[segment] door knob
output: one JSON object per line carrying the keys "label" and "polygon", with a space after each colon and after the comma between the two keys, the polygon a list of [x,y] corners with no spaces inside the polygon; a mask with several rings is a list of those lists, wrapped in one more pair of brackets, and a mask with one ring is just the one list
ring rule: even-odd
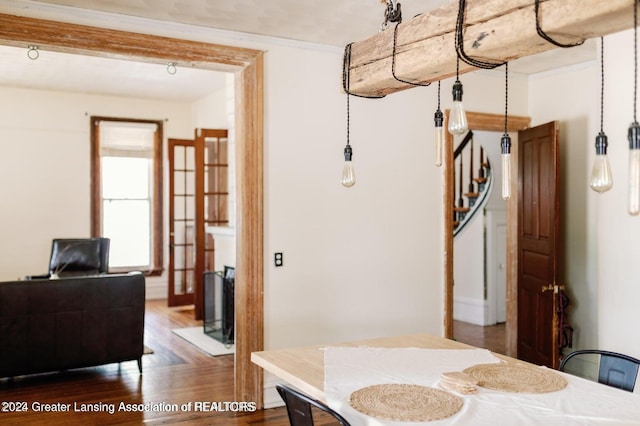
{"label": "door knob", "polygon": [[560,290],[564,290],[566,286],[562,285],[553,284],[549,284],[547,285],[543,285],[541,288],[541,292],[543,293],[547,291],[554,291],[554,294],[558,294]]}

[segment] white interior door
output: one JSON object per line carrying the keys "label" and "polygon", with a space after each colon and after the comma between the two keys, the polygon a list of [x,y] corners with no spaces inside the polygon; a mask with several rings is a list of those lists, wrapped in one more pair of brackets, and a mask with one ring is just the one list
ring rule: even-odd
{"label": "white interior door", "polygon": [[506,216],[506,211],[502,210],[486,210],[486,225],[487,229],[486,244],[487,297],[488,307],[488,324],[502,323],[506,321],[506,239],[507,235]]}

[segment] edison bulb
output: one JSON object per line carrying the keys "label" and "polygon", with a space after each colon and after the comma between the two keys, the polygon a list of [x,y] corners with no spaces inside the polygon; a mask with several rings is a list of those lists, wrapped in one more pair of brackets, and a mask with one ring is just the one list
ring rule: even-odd
{"label": "edison bulb", "polygon": [[356,182],[355,173],[352,161],[352,150],[351,145],[347,144],[344,150],[344,155],[345,161],[342,173],[341,182],[342,185],[348,188],[354,186]]}
{"label": "edison bulb", "polygon": [[511,139],[509,135],[505,133],[501,139],[501,151],[502,173],[502,198],[506,200],[510,198],[511,194],[511,149]]}
{"label": "edison bulb", "polygon": [[463,88],[462,84],[458,79],[453,86],[453,102],[448,123],[448,129],[451,134],[460,135],[468,131],[468,123],[465,110],[462,102]]}
{"label": "edison bulb", "polygon": [[607,192],[612,186],[612,176],[610,164],[607,154],[597,154],[593,165],[590,182],[591,189],[599,193]]}
{"label": "edison bulb", "polygon": [[629,161],[629,214],[635,216],[640,213],[640,126],[637,122],[633,122],[629,128],[628,133],[629,146],[630,150]]}
{"label": "edison bulb", "polygon": [[599,193],[607,192],[612,186],[612,176],[610,164],[607,154],[607,144],[608,146],[607,136],[602,131],[597,135],[595,144],[596,150],[596,156],[593,165],[590,182],[591,189]]}

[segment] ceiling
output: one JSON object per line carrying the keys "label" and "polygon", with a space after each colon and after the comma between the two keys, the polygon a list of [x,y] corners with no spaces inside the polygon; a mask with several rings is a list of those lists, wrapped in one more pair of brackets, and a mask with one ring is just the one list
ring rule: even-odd
{"label": "ceiling", "polygon": [[[380,0],[342,0],[338,1],[302,0],[0,0],[0,12],[50,19],[60,16],[77,16],[81,13],[103,12],[112,23],[125,16],[178,23],[271,37],[275,37],[342,48],[349,42],[366,39],[380,30],[384,18],[385,2]],[[131,96],[190,102],[225,85],[225,74],[211,71],[178,67],[175,74],[168,74],[166,65],[162,65],[41,51],[37,60],[28,59],[26,49],[0,46],[1,85]],[[593,40],[580,47],[569,49],[555,49],[541,54],[519,59],[510,63],[510,72],[530,74],[595,59],[597,55],[596,44]],[[418,14],[430,11],[454,0],[405,0],[400,2],[405,21]]]}

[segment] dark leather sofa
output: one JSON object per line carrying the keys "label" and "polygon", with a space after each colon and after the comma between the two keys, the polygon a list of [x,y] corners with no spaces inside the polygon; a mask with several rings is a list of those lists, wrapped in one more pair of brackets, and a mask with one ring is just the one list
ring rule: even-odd
{"label": "dark leather sofa", "polygon": [[140,373],[144,346],[143,342],[145,303],[145,277],[140,273],[132,273],[51,279],[41,279],[0,283],[0,377],[7,377],[72,369],[133,360],[137,360]]}

